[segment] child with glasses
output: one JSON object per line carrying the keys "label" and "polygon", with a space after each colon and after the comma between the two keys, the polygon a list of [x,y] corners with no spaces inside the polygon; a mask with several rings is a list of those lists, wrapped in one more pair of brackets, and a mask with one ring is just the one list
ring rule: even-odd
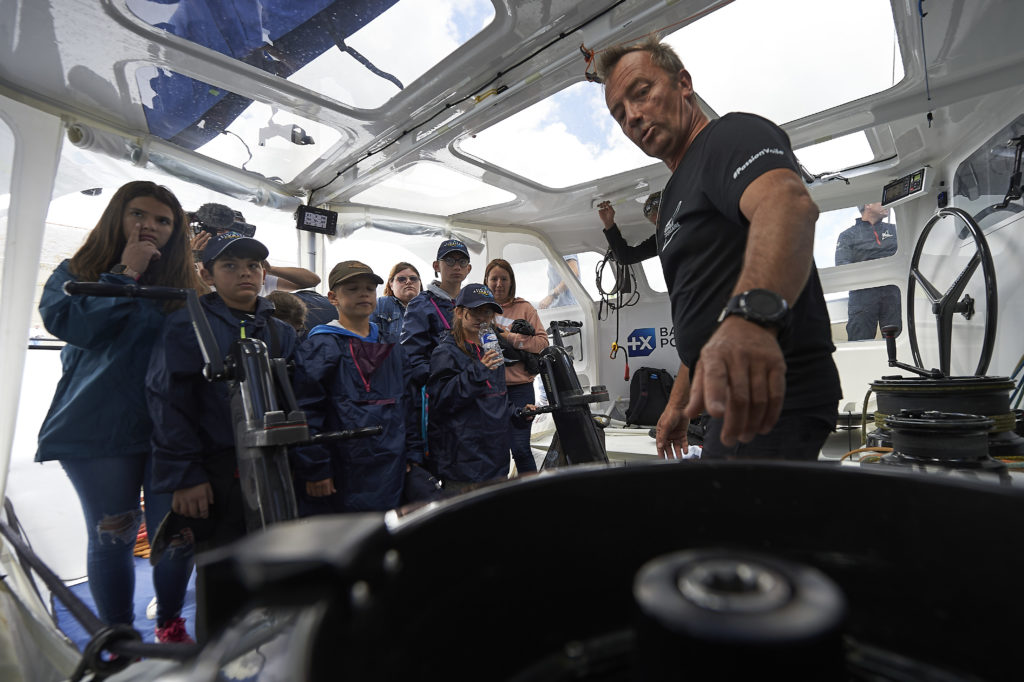
{"label": "child with glasses", "polygon": [[377,299],[376,309],[371,319],[378,327],[382,339],[386,342],[399,343],[407,307],[411,300],[423,291],[420,275],[415,266],[406,262],[400,262],[392,267],[382,296]]}

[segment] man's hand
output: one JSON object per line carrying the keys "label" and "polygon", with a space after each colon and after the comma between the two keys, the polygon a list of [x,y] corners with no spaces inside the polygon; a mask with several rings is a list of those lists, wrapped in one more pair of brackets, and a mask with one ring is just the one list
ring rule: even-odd
{"label": "man's hand", "polygon": [[698,417],[702,410],[717,418],[725,417],[720,438],[723,445],[730,446],[738,441],[749,442],[758,434],[768,433],[777,421],[781,412],[785,389],[786,364],[774,332],[734,315],[726,318],[702,349],[695,371],[689,401],[684,411],[686,418]]}
{"label": "man's hand", "polygon": [[604,226],[603,229],[608,230],[615,224],[615,213],[614,209],[609,201],[603,201],[598,206],[598,210],[599,216]]}
{"label": "man's hand", "polygon": [[174,491],[172,498],[172,510],[176,513],[191,518],[209,518],[209,505],[214,504],[214,498],[212,488],[208,481],[192,487]]}
{"label": "man's hand", "polygon": [[336,489],[333,482],[333,479],[329,478],[319,481],[312,482],[307,481],[305,485],[307,494],[311,497],[324,497],[335,493]]}
{"label": "man's hand", "polygon": [[687,454],[689,449],[687,435],[687,430],[689,419],[681,408],[670,405],[666,407],[658,421],[656,428],[656,444],[658,456],[663,459],[681,459]]}

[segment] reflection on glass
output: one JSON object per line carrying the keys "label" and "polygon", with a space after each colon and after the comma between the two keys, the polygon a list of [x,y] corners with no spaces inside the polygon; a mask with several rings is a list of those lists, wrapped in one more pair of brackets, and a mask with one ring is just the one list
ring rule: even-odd
{"label": "reflection on glass", "polygon": [[378,108],[488,25],[494,19],[493,4],[488,0],[309,0],[264,0],[252,3],[226,3],[213,0],[127,0],[128,9],[142,20],[158,28],[315,91],[344,104],[365,109]]}
{"label": "reflection on glass", "polygon": [[165,69],[144,66],[136,71],[136,77],[143,100],[143,107],[150,133],[182,147],[195,150],[208,157],[272,178],[289,181],[340,139],[340,134],[332,128]]}

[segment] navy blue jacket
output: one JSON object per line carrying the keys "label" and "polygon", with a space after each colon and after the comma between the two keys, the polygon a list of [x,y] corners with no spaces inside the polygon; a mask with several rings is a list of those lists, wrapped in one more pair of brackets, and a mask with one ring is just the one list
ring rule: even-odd
{"label": "navy blue jacket", "polygon": [[405,424],[408,410],[406,387],[407,369],[402,346],[381,340],[375,324],[371,323],[371,335],[364,338],[336,324],[316,326],[295,354],[296,367],[293,385],[300,408],[305,411],[311,434],[380,425],[384,428],[380,435],[293,448],[291,459],[300,493],[306,483],[332,478],[340,498],[330,505],[334,511],[385,511],[400,505],[406,466]]}
{"label": "navy blue jacket", "polygon": [[406,309],[395,296],[382,296],[377,299],[376,307],[370,321],[377,325],[382,343],[400,343]]}
{"label": "navy blue jacket", "polygon": [[418,387],[425,384],[430,374],[431,354],[450,329],[453,318],[454,305],[452,300],[434,292],[437,283],[430,285],[426,291],[420,293],[408,304],[404,320],[401,341],[410,363],[412,383]]}
{"label": "navy blue jacket", "polygon": [[[437,476],[443,480],[477,482],[506,477],[510,467],[510,429],[515,408],[508,399],[503,365],[491,371],[479,361],[483,351],[477,344],[466,343],[472,357],[461,350],[451,336],[446,336],[433,352],[427,390],[430,397],[429,446],[431,459]],[[524,428],[525,422],[516,418],[515,426]]]}
{"label": "navy blue jacket", "polygon": [[[144,377],[154,343],[164,322],[163,302],[129,298],[114,298],[66,295],[62,288],[65,282],[76,280],[66,259],[54,271],[46,283],[39,307],[45,327],[53,335],[68,343],[61,352],[63,372],[49,410],[39,432],[36,461],[118,456],[148,456],[152,426],[144,398]],[[102,273],[99,282],[117,284],[136,284],[129,276]]]}
{"label": "navy blue jacket", "polygon": [[[154,425],[152,441],[154,491],[171,492],[209,482],[206,466],[213,458],[224,457],[234,449],[234,430],[227,383],[208,383],[202,375],[203,360],[187,309],[181,309],[169,315],[152,354],[146,379],[146,399]],[[222,355],[228,355],[234,341],[239,338],[244,324],[246,338],[258,338],[266,344],[271,357],[291,358],[296,345],[296,332],[291,326],[272,316],[274,305],[260,296],[253,318],[242,321],[226,305],[216,291],[199,298]],[[270,325],[274,326],[277,334],[271,334]]]}

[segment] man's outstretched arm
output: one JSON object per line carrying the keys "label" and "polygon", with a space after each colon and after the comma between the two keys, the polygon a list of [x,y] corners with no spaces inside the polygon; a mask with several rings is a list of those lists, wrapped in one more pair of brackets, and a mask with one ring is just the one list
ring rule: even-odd
{"label": "man's outstretched arm", "polygon": [[[749,442],[759,433],[767,433],[778,419],[784,398],[786,364],[777,340],[777,332],[734,315],[726,318],[703,347],[695,370],[685,415],[691,419],[706,410],[713,417],[725,417],[720,439],[724,445],[733,445],[736,441]],[[750,223],[743,267],[732,294],[756,288],[767,289],[780,295],[792,306],[804,288],[813,262],[813,239],[818,210],[800,177],[790,169],[774,169],[766,172],[748,185],[740,199],[740,210]]]}

